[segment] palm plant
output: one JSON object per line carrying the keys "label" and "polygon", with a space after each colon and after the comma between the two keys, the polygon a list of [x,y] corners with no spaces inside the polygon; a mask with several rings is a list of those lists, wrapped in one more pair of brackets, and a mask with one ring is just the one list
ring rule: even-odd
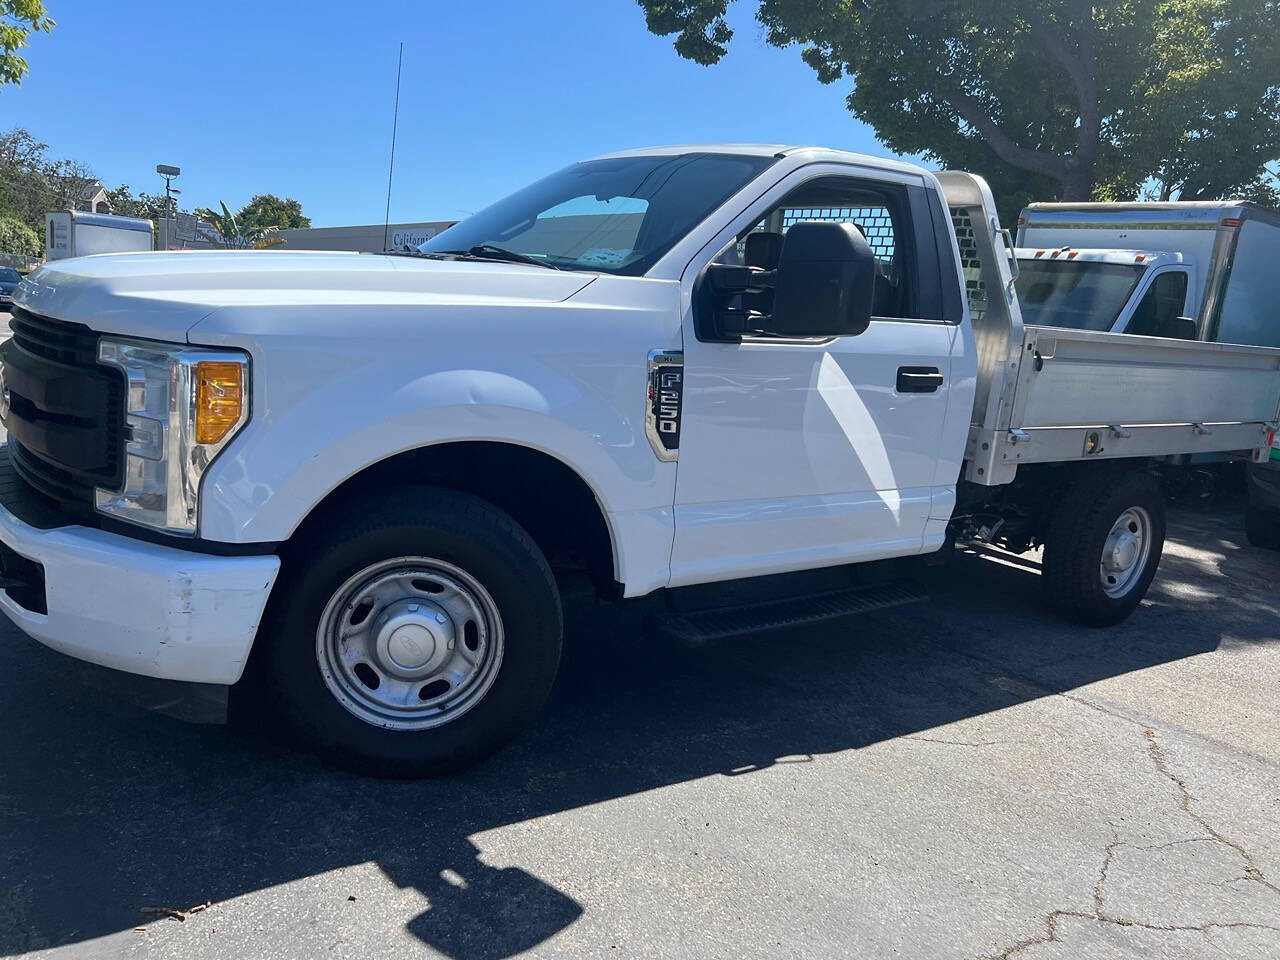
{"label": "palm plant", "polygon": [[199,212],[201,217],[213,230],[201,230],[202,236],[216,247],[224,249],[263,249],[279,244],[283,240],[275,235],[279,229],[275,226],[259,227],[238,225],[235,217],[229,210],[225,203],[220,201],[221,214],[206,209]]}

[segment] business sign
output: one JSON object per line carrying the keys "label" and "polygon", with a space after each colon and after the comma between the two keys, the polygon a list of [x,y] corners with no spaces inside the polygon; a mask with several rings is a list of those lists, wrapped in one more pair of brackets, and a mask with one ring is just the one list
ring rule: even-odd
{"label": "business sign", "polygon": [[178,212],[176,216],[176,236],[179,241],[194,242],[198,239],[197,232],[198,220],[196,216],[190,213]]}
{"label": "business sign", "polygon": [[407,248],[415,248],[436,236],[439,231],[432,228],[419,228],[415,227],[398,229],[391,231],[388,249],[397,251]]}

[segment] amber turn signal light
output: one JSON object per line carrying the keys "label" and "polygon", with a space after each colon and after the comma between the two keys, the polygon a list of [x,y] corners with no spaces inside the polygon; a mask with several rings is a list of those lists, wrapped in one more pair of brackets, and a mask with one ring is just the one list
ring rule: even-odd
{"label": "amber turn signal light", "polygon": [[214,444],[225,438],[242,419],[244,399],[244,369],[241,363],[220,361],[203,361],[196,364],[196,441],[201,444]]}

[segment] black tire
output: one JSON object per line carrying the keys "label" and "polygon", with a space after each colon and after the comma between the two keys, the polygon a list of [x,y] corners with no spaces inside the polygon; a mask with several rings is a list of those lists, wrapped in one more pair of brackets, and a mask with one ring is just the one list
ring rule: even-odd
{"label": "black tire", "polygon": [[1256,505],[1250,504],[1246,511],[1246,535],[1250,544],[1256,547],[1275,550],[1280,549],[1280,517],[1273,513],[1269,513]]}
{"label": "black tire", "polygon": [[[1046,532],[1043,562],[1043,577],[1046,600],[1065,619],[1090,626],[1105,627],[1121,622],[1139,605],[1155,576],[1162,553],[1166,531],[1165,502],[1161,489],[1149,475],[1099,469],[1091,472],[1082,471],[1077,481],[1069,488],[1052,515]],[[1105,545],[1114,525],[1131,507],[1145,511],[1150,523],[1150,545],[1144,565],[1137,571],[1121,596],[1108,595],[1100,569]]]}
{"label": "black tire", "polygon": [[[246,688],[257,712],[273,717],[300,743],[338,766],[374,776],[406,778],[445,774],[469,766],[502,748],[531,724],[548,697],[557,672],[564,624],[558,591],[545,557],[527,533],[507,514],[477,497],[444,488],[418,487],[385,491],[352,505],[303,533],[288,552],[257,639]],[[460,568],[482,585],[496,604],[504,632],[504,651],[493,682],[472,707],[445,725],[424,730],[385,729],[349,711],[327,685],[317,655],[317,633],[326,605],[352,576],[378,563],[405,556],[428,556]]]}

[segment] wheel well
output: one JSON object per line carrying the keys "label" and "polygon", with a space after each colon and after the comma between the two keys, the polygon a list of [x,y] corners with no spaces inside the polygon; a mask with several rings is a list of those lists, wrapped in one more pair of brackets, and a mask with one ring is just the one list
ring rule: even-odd
{"label": "wheel well", "polygon": [[407,451],[371,465],[343,482],[313,508],[294,535],[294,539],[326,514],[353,499],[383,489],[410,484],[443,486],[478,496],[508,513],[530,534],[558,575],[586,572],[599,593],[606,596],[622,595],[615,578],[614,549],[605,515],[593,491],[575,470],[552,456],[534,449],[504,442],[468,441],[439,444]]}

